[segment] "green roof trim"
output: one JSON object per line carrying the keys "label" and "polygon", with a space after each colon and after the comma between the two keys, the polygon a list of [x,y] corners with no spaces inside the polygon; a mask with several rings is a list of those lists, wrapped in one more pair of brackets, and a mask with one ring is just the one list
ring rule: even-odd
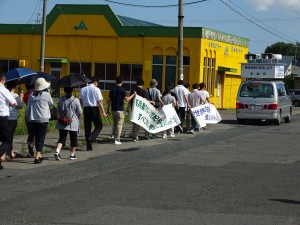
{"label": "green roof trim", "polygon": [[[98,15],[104,15],[119,37],[134,37],[138,36],[153,37],[178,37],[178,27],[169,27],[127,17],[117,16],[108,5],[95,5],[57,4],[47,16],[46,23],[46,29],[48,30],[54,23],[61,14]],[[209,29],[200,27],[185,27],[183,32],[184,38],[205,38],[245,47],[248,47],[249,43],[249,39],[244,38]],[[0,24],[0,34],[42,34],[42,24]]]}
{"label": "green roof trim", "polygon": [[225,67],[218,66],[218,71],[227,72],[237,73],[237,69]]}

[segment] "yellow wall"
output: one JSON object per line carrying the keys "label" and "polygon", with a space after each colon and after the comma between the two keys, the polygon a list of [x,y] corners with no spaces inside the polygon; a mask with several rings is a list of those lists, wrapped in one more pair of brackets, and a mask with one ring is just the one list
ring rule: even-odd
{"label": "yellow wall", "polygon": [[[240,63],[245,62],[244,55],[248,53],[248,48],[217,41],[202,38],[201,41],[201,51],[200,68],[204,67],[203,60],[205,56],[209,57],[216,58],[216,74],[218,74],[218,67],[224,67],[231,68],[236,70],[236,72],[225,72],[220,73],[222,77],[221,89],[221,93],[220,97],[217,97],[216,94],[217,90],[215,88],[214,95],[209,99],[215,103],[217,108],[235,108],[236,96],[241,79],[240,77],[241,73],[241,67]],[[201,69],[200,72],[200,81],[203,82],[203,70]],[[221,100],[217,99],[222,98]]]}
{"label": "yellow wall", "polygon": [[223,91],[223,107],[221,108],[235,108],[236,106],[236,98],[238,89],[241,82],[241,78],[240,76],[230,75],[226,75],[225,78],[224,86]]}
{"label": "yellow wall", "polygon": [[[79,36],[100,36],[113,37],[117,37],[117,35],[105,17],[106,16],[100,15],[69,15],[63,14],[58,17],[53,25],[48,29],[47,34],[48,35],[55,35],[68,36],[72,35]],[[80,30],[80,29],[77,30],[73,28],[78,25],[83,21],[85,22],[83,23],[87,26],[87,30],[85,29]]]}

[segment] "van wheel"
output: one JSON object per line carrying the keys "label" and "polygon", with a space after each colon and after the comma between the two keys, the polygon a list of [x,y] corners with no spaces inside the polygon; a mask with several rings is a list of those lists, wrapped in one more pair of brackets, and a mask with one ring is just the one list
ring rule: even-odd
{"label": "van wheel", "polygon": [[295,107],[299,107],[300,105],[300,101],[296,100],[293,102],[293,104]]}
{"label": "van wheel", "polygon": [[281,111],[278,115],[278,117],[275,121],[275,125],[280,125],[281,121]]}
{"label": "van wheel", "polygon": [[285,123],[290,123],[291,121],[292,111],[290,108],[290,112],[288,116],[288,117],[285,118]]}

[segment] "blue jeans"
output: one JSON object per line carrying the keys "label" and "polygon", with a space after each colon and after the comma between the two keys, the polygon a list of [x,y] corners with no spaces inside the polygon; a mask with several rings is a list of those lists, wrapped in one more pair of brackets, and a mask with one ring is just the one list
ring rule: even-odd
{"label": "blue jeans", "polygon": [[197,125],[196,121],[192,115],[191,117],[191,129],[194,130],[196,129],[196,125]]}

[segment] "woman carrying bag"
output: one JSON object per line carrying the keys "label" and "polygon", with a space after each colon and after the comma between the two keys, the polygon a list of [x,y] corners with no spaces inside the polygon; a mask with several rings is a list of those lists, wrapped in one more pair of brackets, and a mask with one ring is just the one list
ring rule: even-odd
{"label": "woman carrying bag", "polygon": [[69,159],[73,160],[76,159],[75,152],[78,145],[77,140],[80,122],[80,116],[82,113],[82,109],[79,100],[72,95],[73,89],[72,87],[64,87],[65,95],[59,98],[58,105],[58,120],[56,126],[57,129],[59,129],[59,139],[57,143],[56,150],[54,154],[55,159],[61,161],[60,151],[63,145],[66,141],[69,132],[71,145]]}

